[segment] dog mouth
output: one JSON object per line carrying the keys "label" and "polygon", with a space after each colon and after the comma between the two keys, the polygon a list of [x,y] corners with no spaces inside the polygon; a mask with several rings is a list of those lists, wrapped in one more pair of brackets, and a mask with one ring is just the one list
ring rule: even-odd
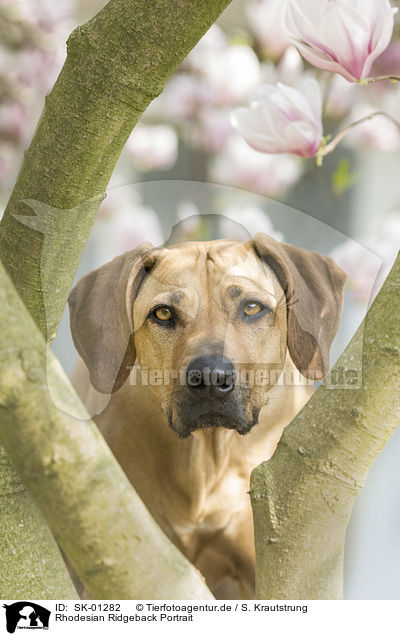
{"label": "dog mouth", "polygon": [[198,409],[195,413],[179,412],[174,414],[172,410],[167,411],[168,422],[170,427],[179,438],[183,439],[188,437],[195,431],[203,429],[218,428],[224,428],[234,430],[241,435],[247,435],[257,422],[260,409],[255,407],[251,410],[251,416],[249,417],[243,413],[233,412],[233,409],[228,409],[228,412],[222,409],[211,408]]}

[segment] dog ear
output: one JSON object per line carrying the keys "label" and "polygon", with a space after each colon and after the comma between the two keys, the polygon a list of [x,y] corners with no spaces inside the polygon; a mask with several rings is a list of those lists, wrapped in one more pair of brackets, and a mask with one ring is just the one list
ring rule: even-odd
{"label": "dog ear", "polygon": [[329,369],[329,350],[340,323],[343,301],[343,291],[346,275],[332,259],[323,255],[285,243],[279,243],[265,234],[257,234],[254,239],[254,247],[257,254],[275,273],[286,295],[288,333],[287,342],[290,355],[298,370],[306,377],[318,380],[324,378]]}
{"label": "dog ear", "polygon": [[147,273],[154,264],[154,259],[144,257],[154,248],[150,243],[144,243],[135,249],[124,253],[105,265],[89,273],[81,279],[73,289],[69,297],[70,323],[74,344],[89,370],[91,382],[95,389],[103,393],[111,393],[117,391],[129,376],[130,368],[134,365],[136,357],[133,332],[132,315],[133,302]]}

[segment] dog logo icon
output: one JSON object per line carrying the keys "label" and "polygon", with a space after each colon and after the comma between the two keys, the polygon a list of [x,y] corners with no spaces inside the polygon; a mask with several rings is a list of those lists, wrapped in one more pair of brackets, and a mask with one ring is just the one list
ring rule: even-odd
{"label": "dog logo icon", "polygon": [[6,604],[3,605],[6,611],[6,626],[8,633],[13,634],[17,628],[20,629],[48,629],[49,619],[51,612],[47,609],[30,601],[20,601],[8,605]]}

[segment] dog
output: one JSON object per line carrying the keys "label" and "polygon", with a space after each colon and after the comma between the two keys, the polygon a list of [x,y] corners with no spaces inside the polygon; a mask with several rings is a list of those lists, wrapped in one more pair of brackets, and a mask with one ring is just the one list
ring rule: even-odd
{"label": "dog", "polygon": [[315,380],[323,379],[329,369],[329,351],[341,318],[345,274],[329,257],[259,234],[249,241],[226,240],[183,243],[157,249],[146,243],[81,278],[69,298],[71,329],[74,343],[87,368],[89,377],[78,382],[77,390],[90,409],[101,394],[111,394],[111,399],[96,421],[118,461],[159,526],[201,572],[216,598],[253,598],[255,562],[252,515],[248,491],[251,469],[272,456],[283,430],[312,395]]}

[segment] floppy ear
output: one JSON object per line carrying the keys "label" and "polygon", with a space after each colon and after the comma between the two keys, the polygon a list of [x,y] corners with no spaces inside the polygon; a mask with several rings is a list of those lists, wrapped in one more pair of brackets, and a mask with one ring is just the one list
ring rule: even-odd
{"label": "floppy ear", "polygon": [[288,349],[293,361],[300,372],[306,377],[321,380],[329,371],[329,350],[340,323],[343,301],[343,289],[346,275],[332,259],[323,255],[285,243],[279,243],[265,234],[257,234],[254,239],[255,252],[275,273],[286,295],[288,332]]}
{"label": "floppy ear", "polygon": [[130,368],[134,365],[136,356],[133,333],[132,314],[132,303],[149,268],[143,265],[142,257],[152,249],[151,243],[144,243],[135,249],[124,253],[105,265],[91,272],[82,278],[73,289],[69,297],[69,304],[71,331],[74,343],[89,370],[91,382],[95,389],[103,393],[111,393],[117,391],[129,376]]}

